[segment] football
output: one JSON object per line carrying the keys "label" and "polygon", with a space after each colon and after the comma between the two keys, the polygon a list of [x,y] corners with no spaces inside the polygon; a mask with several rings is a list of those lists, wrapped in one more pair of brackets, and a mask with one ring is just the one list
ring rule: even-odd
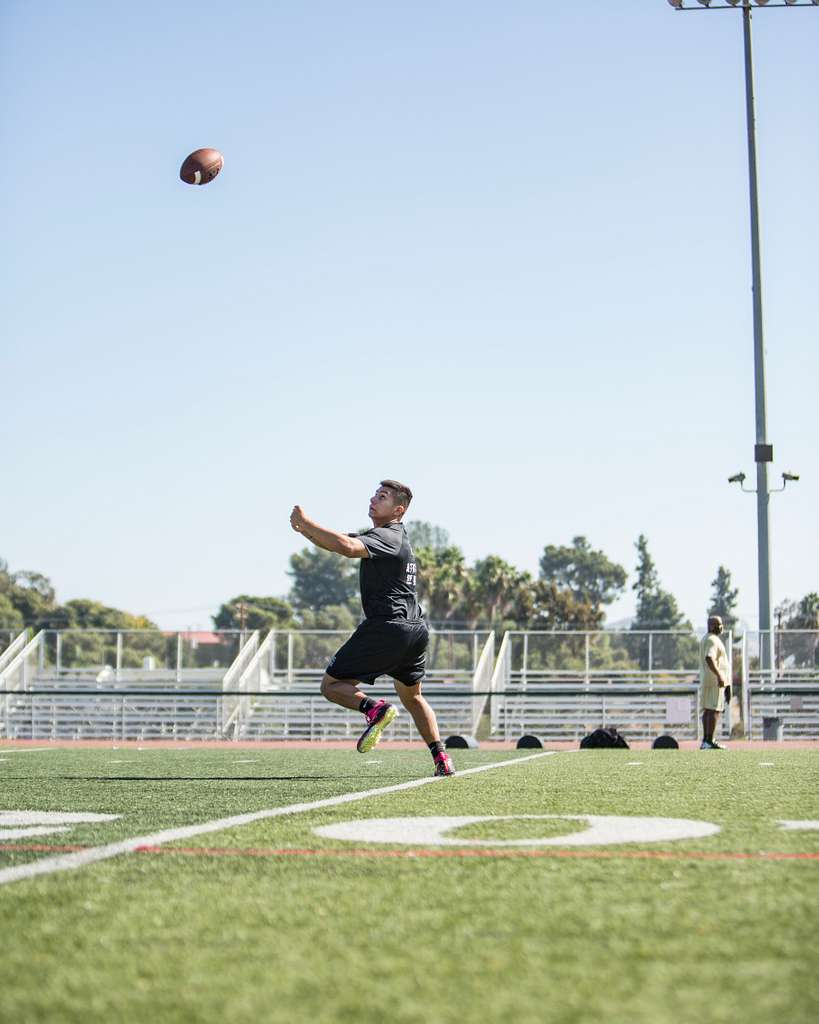
{"label": "football", "polygon": [[221,170],[224,164],[224,158],[220,152],[211,148],[203,148],[195,151],[186,157],[181,166],[179,174],[181,180],[187,184],[200,185],[206,184],[215,178]]}

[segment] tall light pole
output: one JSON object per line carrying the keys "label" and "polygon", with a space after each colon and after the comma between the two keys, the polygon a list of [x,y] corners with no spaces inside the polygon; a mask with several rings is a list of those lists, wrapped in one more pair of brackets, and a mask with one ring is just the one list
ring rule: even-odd
{"label": "tall light pole", "polygon": [[[759,629],[761,634],[760,653],[760,668],[771,668],[770,632],[771,628],[771,598],[768,464],[773,461],[773,446],[769,443],[767,433],[764,342],[763,335],[761,265],[755,119],[754,86],[751,29],[751,0],[730,0],[723,4],[712,5],[712,0],[697,0],[698,7],[686,6],[684,0],[668,0],[669,4],[678,11],[742,9],[743,23],[747,137],[749,176],[752,276],[756,430],[754,453],[757,488]],[[768,0],[755,0],[756,7],[819,7],[819,0],[787,0],[783,3],[770,4]]]}

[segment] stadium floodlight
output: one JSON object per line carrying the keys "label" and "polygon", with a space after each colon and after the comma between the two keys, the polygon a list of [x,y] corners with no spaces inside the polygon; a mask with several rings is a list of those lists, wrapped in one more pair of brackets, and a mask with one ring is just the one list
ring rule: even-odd
{"label": "stadium floodlight", "polygon": [[795,482],[800,479],[799,475],[788,472],[783,472],[782,477],[783,481],[788,482],[788,481]]}
{"label": "stadium floodlight", "polygon": [[[757,531],[759,615],[759,628],[762,635],[770,637],[772,609],[770,567],[769,495],[784,488],[789,479],[783,475],[783,487],[770,489],[768,479],[768,466],[773,460],[773,447],[768,438],[767,425],[765,377],[765,352],[763,332],[761,252],[757,172],[754,83],[751,30],[753,8],[769,6],[773,8],[819,6],[819,0],[721,0],[712,6],[712,0],[697,0],[697,5],[684,5],[683,1],[667,0],[675,9],[684,11],[737,9],[742,12],[745,76],[745,99],[750,205],[750,217],[755,407],[755,431],[754,460],[756,464],[756,488],[744,488],[745,475],[740,473],[729,478],[729,483],[739,483],[743,491],[757,495]],[[766,669],[773,667],[769,641],[767,650],[763,641],[760,648],[760,666]]]}

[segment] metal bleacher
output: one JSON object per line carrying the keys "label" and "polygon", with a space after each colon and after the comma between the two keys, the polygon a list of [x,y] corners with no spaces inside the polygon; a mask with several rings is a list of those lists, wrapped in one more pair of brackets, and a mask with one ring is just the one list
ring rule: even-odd
{"label": "metal bleacher", "polygon": [[[353,740],[361,729],[359,716],[327,702],[318,691],[325,665],[347,634],[336,631],[271,631],[263,640],[257,632],[165,633],[158,631],[65,630],[2,635],[0,645],[0,738],[44,740]],[[548,741],[576,741],[598,726],[614,726],[630,740],[651,739],[667,731],[679,739],[696,738],[700,713],[698,689],[698,636],[692,633],[584,632],[506,632],[497,647],[495,634],[487,631],[432,630],[424,692],[437,714],[442,735],[469,734],[492,740],[515,740],[527,732]],[[739,699],[722,719],[723,737],[735,726],[748,738],[761,739],[771,719],[780,723],[784,740],[819,738],[819,631],[780,631],[771,638],[749,632],[736,641],[725,637]],[[410,716],[403,712],[389,731],[392,739],[417,739]],[[393,696],[391,680],[382,677],[368,693]]]}
{"label": "metal bleacher", "polygon": [[[270,632],[238,681],[236,702],[228,733],[235,739],[270,739],[339,740],[356,738],[361,728],[359,716],[327,702],[318,690],[326,664],[348,634],[340,631],[302,631]],[[435,710],[442,733],[475,734],[483,708],[494,657],[494,633],[482,631],[433,631],[431,635],[424,694]],[[416,739],[417,733],[409,715],[403,712],[390,729],[390,739]],[[383,677],[366,691],[375,697],[396,695],[390,679]]]}
{"label": "metal bleacher", "polygon": [[15,641],[15,654],[9,659],[10,646],[0,659],[0,737],[11,739],[35,739],[70,740],[95,739],[127,740],[219,738],[222,734],[222,693],[231,669],[245,649],[258,644],[258,634],[225,631],[217,633],[162,633],[158,631],[44,630],[29,639]]}
{"label": "metal bleacher", "polygon": [[[651,739],[662,733],[672,733],[679,738],[696,737],[700,712],[698,686],[698,638],[694,633],[673,631],[526,632],[511,631],[504,635],[492,685],[492,737],[508,740],[530,733],[548,741],[577,741],[598,727],[614,727],[630,739]],[[724,718],[725,733],[731,732],[728,714]],[[731,635],[724,638],[731,659]]]}

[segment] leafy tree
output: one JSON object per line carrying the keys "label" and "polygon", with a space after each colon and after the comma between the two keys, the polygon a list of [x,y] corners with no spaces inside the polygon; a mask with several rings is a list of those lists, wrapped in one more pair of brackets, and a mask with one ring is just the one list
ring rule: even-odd
{"label": "leafy tree", "polygon": [[[119,653],[122,667],[140,667],[147,656],[155,657],[160,663],[175,664],[175,651],[172,644],[151,620],[144,616],[134,615],[89,599],[75,599],[55,607],[43,624],[45,628],[86,632],[70,632],[64,635],[61,652],[61,666],[66,667],[85,667],[97,665],[116,665],[118,657],[116,635],[119,630],[124,632]],[[57,657],[52,635],[46,640],[50,657]]]}
{"label": "leafy tree", "polygon": [[569,592],[577,601],[586,603],[599,610],[602,606],[610,603],[622,593],[627,579],[626,569],[613,562],[600,550],[593,550],[584,536],[575,536],[571,546],[546,546],[540,561],[540,579],[554,583],[558,589]]}
{"label": "leafy tree", "polygon": [[149,629],[158,630],[158,626],[145,616],[139,616],[87,599],[75,599],[55,608],[54,620],[65,623],[61,628],[127,630]]}
{"label": "leafy tree", "polygon": [[359,618],[355,616],[348,605],[332,605],[318,610],[306,609],[300,612],[298,626],[303,629],[322,630],[334,630],[346,632],[350,632],[358,625]]}
{"label": "leafy tree", "polygon": [[708,616],[716,615],[721,617],[726,631],[734,631],[737,619],[734,613],[737,603],[738,589],[731,586],[732,580],[730,571],[725,566],[718,566],[717,575],[711,583],[712,589],[711,601],[707,612]]}
{"label": "leafy tree", "polygon": [[305,548],[291,556],[288,574],[293,580],[289,596],[293,606],[298,609],[319,609],[335,605],[357,606],[357,576],[358,562],[315,547]]}
{"label": "leafy tree", "polygon": [[521,588],[531,584],[531,577],[496,555],[491,555],[477,561],[472,569],[467,571],[462,598],[464,610],[471,628],[479,624],[490,625],[494,628],[500,628],[505,620],[513,613],[519,601]]}
{"label": "leafy tree", "polygon": [[55,607],[55,593],[49,579],[39,573],[26,570],[10,573],[6,562],[0,558],[0,595],[18,614],[7,613],[15,624],[21,617],[22,625],[39,628],[48,623],[50,615]]}
{"label": "leafy tree", "polygon": [[530,612],[524,628],[547,630],[577,630],[586,631],[599,629],[603,620],[603,611],[589,601],[579,599],[567,589],[558,587],[555,582],[544,580],[537,580],[530,585]]}
{"label": "leafy tree", "polygon": [[[637,595],[637,613],[631,630],[652,630],[663,631],[691,629],[691,625],[682,614],[675,598],[671,593],[662,589],[654,562],[648,550],[647,538],[641,534],[635,545],[638,552],[637,579],[633,587]],[[685,667],[695,662],[693,645],[695,641],[693,637],[682,637],[667,636],[653,638],[651,658],[649,663],[648,643],[642,637],[630,642],[642,669],[657,668],[670,670]]]}
{"label": "leafy tree", "polygon": [[293,608],[288,602],[280,598],[269,596],[253,596],[244,594],[237,596],[222,604],[213,619],[214,627],[220,630],[236,630],[241,629],[267,631],[271,629],[287,629],[295,625]]}
{"label": "leafy tree", "polygon": [[434,551],[439,551],[451,546],[449,534],[445,529],[425,521],[418,520],[407,523],[407,533],[414,552],[423,547]]}
{"label": "leafy tree", "polygon": [[434,623],[447,623],[457,619],[458,614],[462,611],[467,588],[468,570],[465,564],[463,552],[454,545],[436,550],[429,548],[420,548],[414,552],[418,568],[418,584],[419,598],[428,619]]}
{"label": "leafy tree", "polygon": [[[798,602],[786,601],[775,609],[779,632],[777,634],[777,663],[780,667],[790,661],[794,667],[807,668],[819,665],[819,594],[812,592],[806,595]],[[803,631],[788,635],[780,630]]]}
{"label": "leafy tree", "polygon": [[22,629],[24,624],[23,616],[19,609],[14,605],[9,597],[6,593],[0,592],[0,629],[18,631]]}
{"label": "leafy tree", "polygon": [[686,622],[672,594],[662,589],[654,562],[649,552],[647,539],[644,535],[640,535],[635,545],[638,552],[637,579],[632,589],[637,593],[637,613],[632,628],[642,630],[654,629],[659,630],[671,630],[681,628]]}
{"label": "leafy tree", "polygon": [[810,630],[819,630],[819,594],[812,592],[806,595],[799,601],[786,606],[787,616],[783,626],[787,629]]}

